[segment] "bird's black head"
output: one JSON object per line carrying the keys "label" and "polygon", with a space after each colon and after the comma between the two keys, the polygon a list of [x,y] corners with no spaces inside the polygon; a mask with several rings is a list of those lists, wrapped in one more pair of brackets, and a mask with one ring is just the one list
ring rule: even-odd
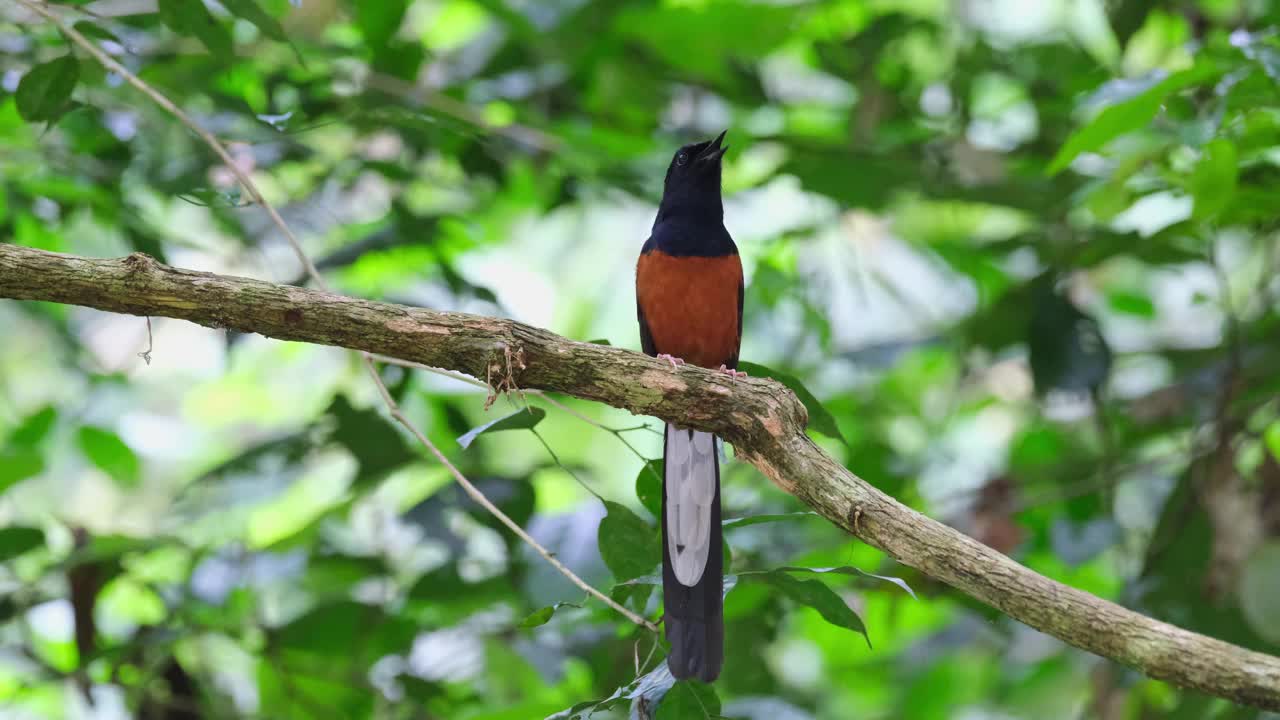
{"label": "bird's black head", "polygon": [[659,218],[676,214],[710,214],[722,219],[723,209],[721,198],[721,160],[729,147],[721,144],[726,132],[722,133],[713,140],[686,145],[675,153],[667,171]]}

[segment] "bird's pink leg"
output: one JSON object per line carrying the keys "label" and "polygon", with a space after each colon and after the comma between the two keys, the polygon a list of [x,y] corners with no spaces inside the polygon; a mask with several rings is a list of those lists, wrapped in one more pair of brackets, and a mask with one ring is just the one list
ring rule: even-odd
{"label": "bird's pink leg", "polygon": [[681,365],[685,364],[684,360],[665,353],[656,356],[657,359],[666,360],[671,363],[673,371],[674,371]]}
{"label": "bird's pink leg", "polygon": [[718,369],[718,371],[726,374],[735,381],[740,378],[745,378],[749,375],[744,371],[740,371],[728,368],[726,365],[722,364]]}

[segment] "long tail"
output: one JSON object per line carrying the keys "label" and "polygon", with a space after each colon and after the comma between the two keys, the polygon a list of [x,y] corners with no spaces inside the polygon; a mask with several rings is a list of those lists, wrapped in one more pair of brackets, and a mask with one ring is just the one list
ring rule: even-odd
{"label": "long tail", "polygon": [[665,437],[662,523],[663,555],[664,627],[671,648],[668,663],[672,675],[678,679],[694,677],[710,683],[719,675],[723,661],[723,560],[719,476],[715,439],[712,434],[683,429],[667,424]]}

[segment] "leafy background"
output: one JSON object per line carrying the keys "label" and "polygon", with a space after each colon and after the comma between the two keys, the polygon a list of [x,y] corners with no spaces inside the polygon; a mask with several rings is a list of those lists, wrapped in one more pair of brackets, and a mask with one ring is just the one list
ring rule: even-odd
{"label": "leafy background", "polygon": [[[351,295],[517,318],[580,339],[638,348],[631,277],[673,147],[729,129],[726,218],[748,273],[743,357],[806,394],[818,440],[864,479],[1052,577],[1165,620],[1264,652],[1280,653],[1280,349],[1275,198],[1280,190],[1280,11],[1264,0],[934,0],[726,1],[284,0],[101,2],[58,6],[57,13],[222,139],[282,212],[334,287]],[[46,304],[4,302],[0,317],[0,717],[500,718],[1256,718],[1264,715],[1146,679],[1014,623],[837,532],[739,461],[725,466],[728,665],[715,687],[670,682],[656,638],[579,592],[472,503],[388,418],[355,358],[337,350]],[[8,2],[0,10],[0,241],[98,257],[141,251],[180,266],[306,284],[286,243],[195,136],[30,13]],[[566,398],[505,397],[486,409],[486,390],[432,373],[387,365],[383,375],[408,414],[506,511],[589,581],[654,619],[657,422]]]}

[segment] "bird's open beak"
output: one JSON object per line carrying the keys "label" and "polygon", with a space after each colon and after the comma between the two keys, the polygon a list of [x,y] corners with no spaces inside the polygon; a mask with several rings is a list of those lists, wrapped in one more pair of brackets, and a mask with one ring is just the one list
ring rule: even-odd
{"label": "bird's open beak", "polygon": [[728,146],[722,146],[721,144],[728,130],[721,132],[703,151],[698,158],[699,162],[712,161],[718,161],[722,158],[729,148]]}

